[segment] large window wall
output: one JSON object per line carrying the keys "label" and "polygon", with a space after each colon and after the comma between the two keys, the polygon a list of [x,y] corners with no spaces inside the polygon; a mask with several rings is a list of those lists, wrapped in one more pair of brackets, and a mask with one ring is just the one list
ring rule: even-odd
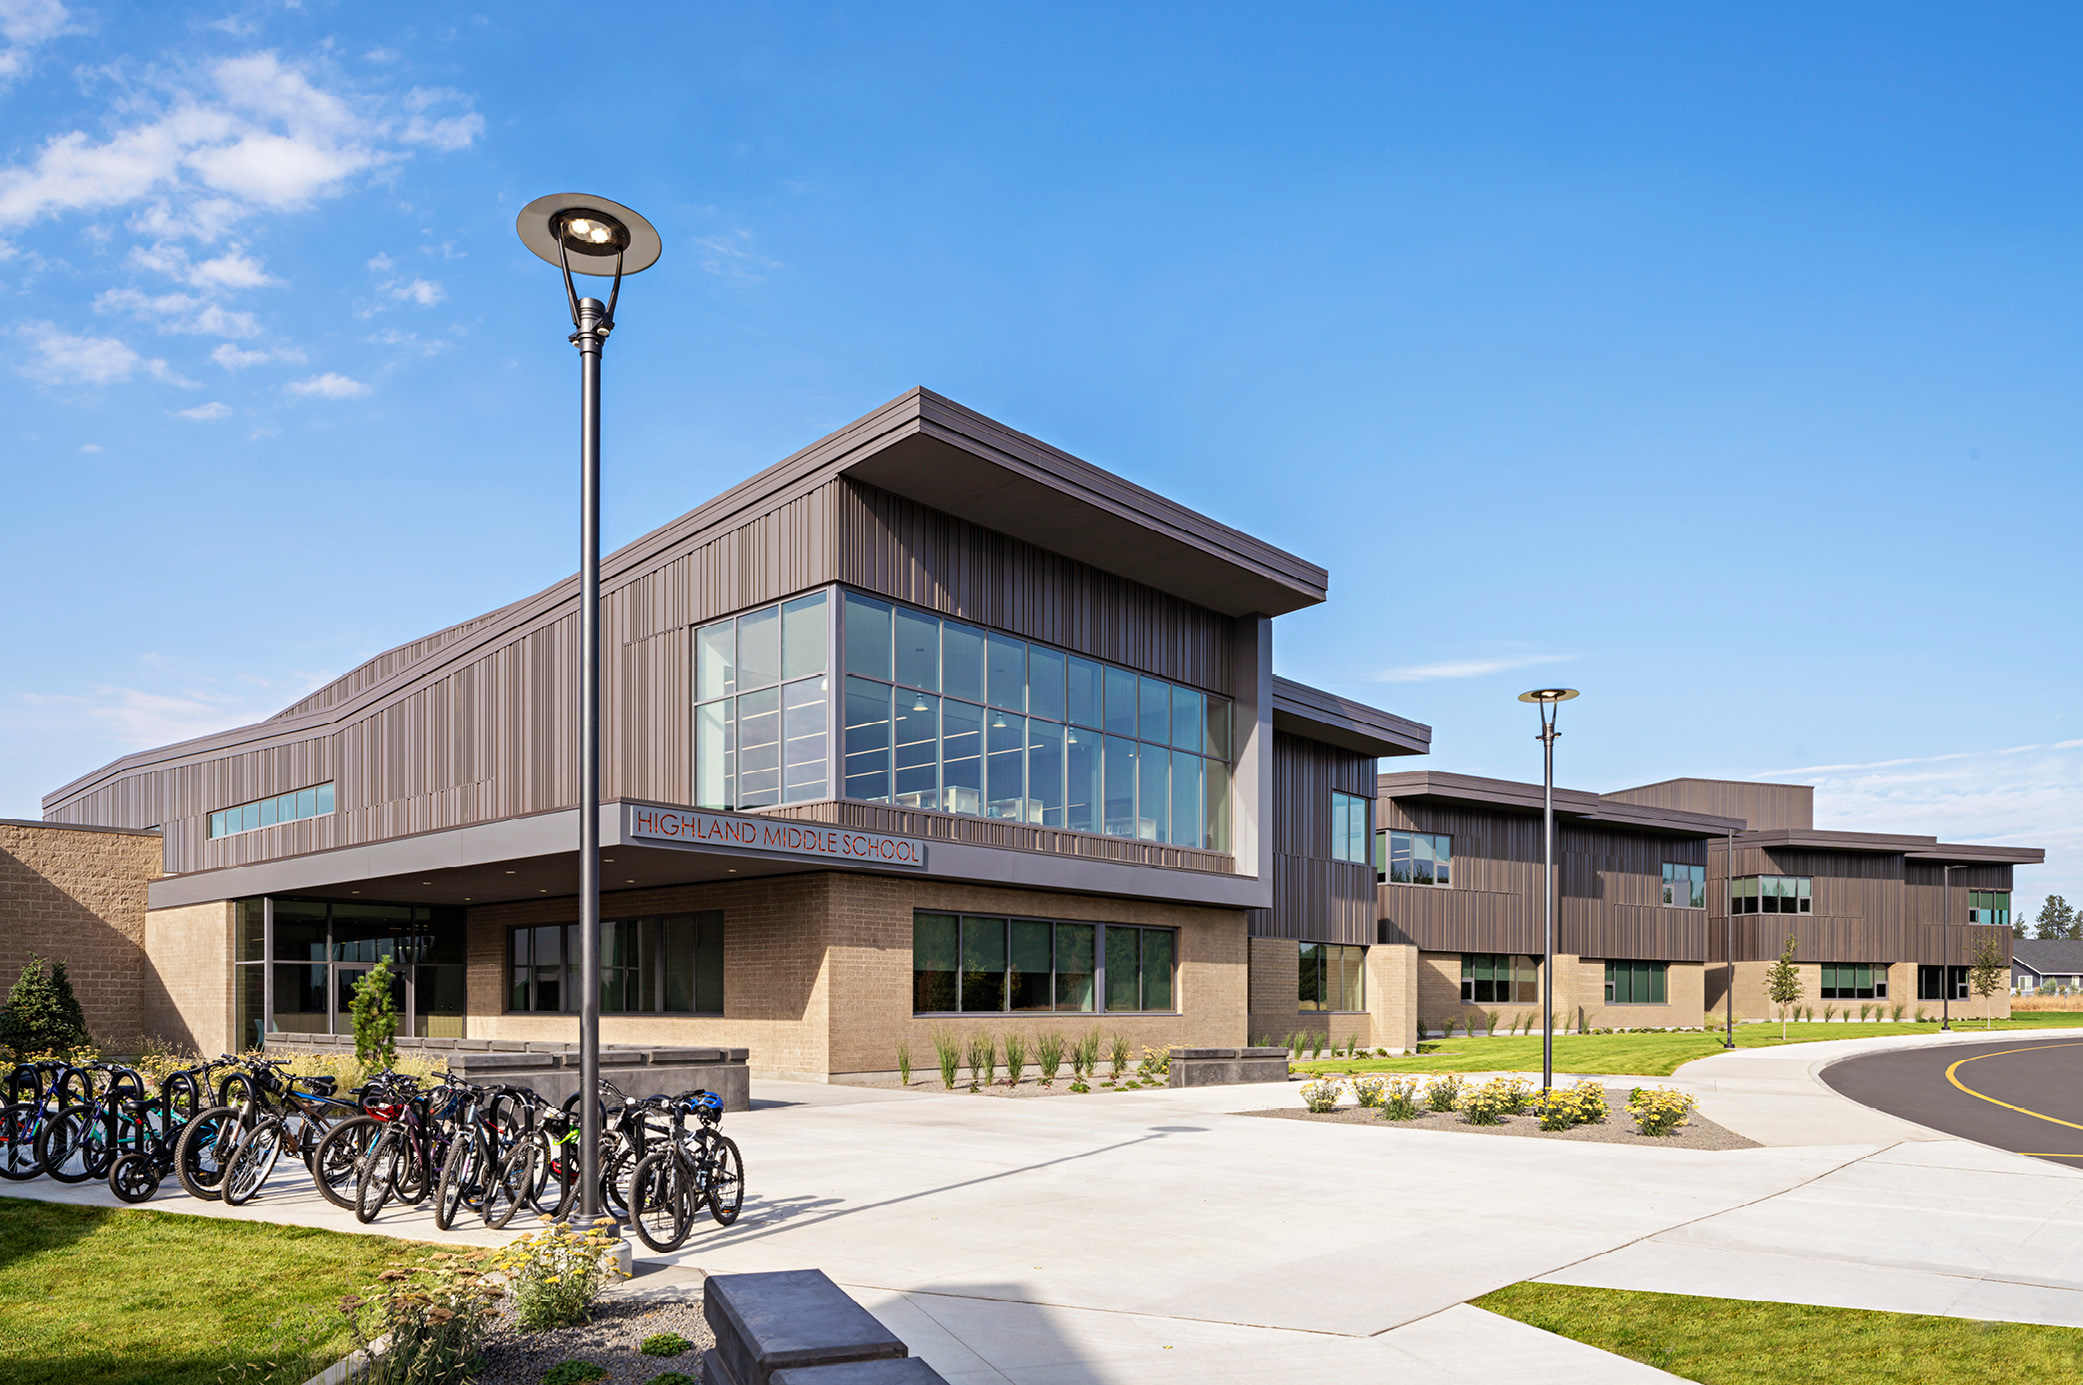
{"label": "large window wall", "polygon": [[1106,1013],[1168,1012],[1176,1009],[1177,933],[1170,929],[988,916],[917,912],[914,921],[914,1012],[919,1014],[1038,1012]]}
{"label": "large window wall", "polygon": [[393,1000],[402,1032],[421,1037],[460,1038],[465,1030],[465,930],[463,909],[428,906],[273,897],[237,901],[233,1000],[236,1041],[242,1047],[260,1046],[268,1033],[352,1033],[351,1005],[356,984],[382,960],[391,962]]}
{"label": "large window wall", "polygon": [[828,593],[819,591],[698,628],[695,645],[695,754],[697,807],[730,809],[820,800],[831,796],[829,776],[831,616]]}
{"label": "large window wall", "polygon": [[[600,1007],[603,1014],[722,1014],[724,1010],[724,918],[721,910],[602,921]],[[510,1012],[571,1013],[578,1009],[578,925],[572,922],[509,927],[507,947],[509,984],[506,1010]]]}

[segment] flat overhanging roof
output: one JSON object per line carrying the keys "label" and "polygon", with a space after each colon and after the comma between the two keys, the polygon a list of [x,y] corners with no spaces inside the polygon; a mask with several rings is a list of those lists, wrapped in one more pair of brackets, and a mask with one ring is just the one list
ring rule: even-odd
{"label": "flat overhanging roof", "polygon": [[1767,848],[1781,848],[1871,854],[1899,854],[1910,860],[1964,865],[2043,864],[2045,849],[2002,845],[1942,843],[1932,836],[1809,829],[1764,829],[1738,834],[1739,845]]}
{"label": "flat overhanging roof", "polygon": [[[1543,785],[1428,770],[1414,770],[1379,775],[1379,797],[1479,805],[1507,812],[1539,814],[1543,809]],[[1623,828],[1676,835],[1707,837],[1742,831],[1743,821],[1624,801],[1589,792],[1556,787],[1553,798],[1557,816]]]}
{"label": "flat overhanging roof", "polygon": [[1276,730],[1377,757],[1428,754],[1431,737],[1431,727],[1276,675],[1273,679],[1272,724]]}

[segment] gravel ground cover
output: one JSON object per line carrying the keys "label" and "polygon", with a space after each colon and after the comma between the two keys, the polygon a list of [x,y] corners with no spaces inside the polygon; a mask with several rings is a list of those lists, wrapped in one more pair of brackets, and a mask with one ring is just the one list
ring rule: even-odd
{"label": "gravel ground cover", "polygon": [[1624,1112],[1629,1089],[1607,1089],[1607,1099],[1613,1113],[1603,1124],[1579,1125],[1563,1131],[1542,1131],[1533,1115],[1505,1116],[1499,1125],[1474,1125],[1458,1112],[1426,1112],[1408,1122],[1383,1120],[1378,1110],[1346,1105],[1320,1115],[1297,1107],[1242,1113],[1251,1116],[1329,1123],[1579,1142],[1632,1145],[1699,1150],[1729,1150],[1761,1147],[1757,1144],[1695,1113],[1687,1124],[1669,1136],[1653,1137],[1640,1135]]}
{"label": "gravel ground cover", "polygon": [[1148,1087],[1137,1088],[1128,1077],[1111,1087],[1103,1086],[1104,1079],[1091,1083],[1092,1092],[1083,1094],[1071,1091],[1069,1078],[1059,1078],[1053,1086],[1044,1087],[1037,1078],[1024,1078],[1015,1086],[1007,1086],[1002,1076],[990,1087],[971,1092],[966,1077],[952,1089],[944,1089],[937,1075],[930,1077],[916,1075],[907,1089],[894,1077],[849,1078],[844,1085],[951,1095],[978,1095],[1006,1099],[1021,1099],[1055,1096],[1099,1095],[1118,1090],[1152,1090],[1168,1086],[1162,1079]]}
{"label": "gravel ground cover", "polygon": [[[488,1341],[485,1367],[475,1378],[477,1385],[539,1385],[549,1370],[567,1360],[590,1361],[607,1369],[606,1385],[641,1385],[671,1371],[698,1378],[702,1353],[713,1345],[713,1335],[703,1318],[701,1294],[691,1286],[682,1294],[632,1294],[603,1298],[595,1305],[591,1324],[532,1333],[513,1326],[508,1307]],[[668,1332],[679,1334],[692,1344],[683,1354],[670,1357],[643,1355],[638,1348],[647,1337]]]}

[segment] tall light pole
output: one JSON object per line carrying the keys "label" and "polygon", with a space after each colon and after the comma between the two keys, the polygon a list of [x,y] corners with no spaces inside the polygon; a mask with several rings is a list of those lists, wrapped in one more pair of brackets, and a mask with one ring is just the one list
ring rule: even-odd
{"label": "tall light pole", "polygon": [[1725,920],[1725,1049],[1733,1049],[1733,993],[1734,971],[1733,894],[1735,830],[1731,827],[1727,833],[1727,843],[1724,898]]}
{"label": "tall light pole", "polygon": [[[599,1183],[600,831],[599,587],[600,567],[600,401],[602,349],[612,330],[622,276],[650,268],[662,250],[657,232],[640,215],[608,199],[579,194],[559,194],[535,199],[517,217],[517,233],[530,251],[562,270],[573,331],[569,339],[581,355],[581,429],[580,702],[581,748],[579,868],[580,1168],[579,1216],[591,1222],[603,1214]],[[614,279],[608,302],[577,295],[572,277],[574,273]]]}
{"label": "tall light pole", "polygon": [[1942,866],[1943,919],[1941,977],[1942,1013],[1942,1032],[1950,1032],[1950,995],[1953,988],[1951,978],[1951,951],[1950,936],[1951,912],[1950,873],[1957,866],[1949,864]]}
{"label": "tall light pole", "polygon": [[1518,700],[1537,705],[1542,730],[1537,737],[1543,744],[1544,774],[1543,846],[1544,850],[1543,1091],[1553,1089],[1553,1055],[1555,987],[1554,955],[1555,933],[1554,819],[1553,804],[1553,753],[1558,703],[1578,697],[1578,690],[1553,688],[1523,692]]}

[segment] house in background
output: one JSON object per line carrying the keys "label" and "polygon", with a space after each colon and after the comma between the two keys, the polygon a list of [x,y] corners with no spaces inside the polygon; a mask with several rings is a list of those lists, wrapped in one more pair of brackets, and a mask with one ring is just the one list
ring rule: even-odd
{"label": "house in background", "polygon": [[2067,939],[2032,939],[2014,938],[2011,943],[2012,961],[2011,990],[2018,994],[2027,994],[2050,988],[2063,992],[2083,989],[2083,940]]}

